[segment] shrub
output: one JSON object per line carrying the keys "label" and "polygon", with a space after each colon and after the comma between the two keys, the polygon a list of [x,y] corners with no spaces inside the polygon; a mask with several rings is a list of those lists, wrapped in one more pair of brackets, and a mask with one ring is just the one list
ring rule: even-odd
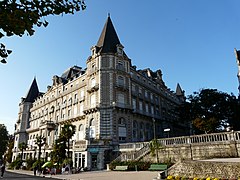
{"label": "shrub", "polygon": [[22,167],[22,162],[20,158],[18,158],[15,160],[11,163],[10,162],[9,168],[12,169],[20,169],[21,165]]}

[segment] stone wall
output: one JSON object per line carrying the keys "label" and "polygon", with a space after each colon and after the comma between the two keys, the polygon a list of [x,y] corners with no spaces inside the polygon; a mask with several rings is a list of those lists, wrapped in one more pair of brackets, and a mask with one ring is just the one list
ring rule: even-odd
{"label": "stone wall", "polygon": [[230,163],[226,162],[216,162],[196,161],[183,161],[181,162],[175,164],[175,165],[168,169],[168,175],[195,178],[193,177],[204,178],[210,177],[213,178],[232,179],[237,179],[240,175],[240,163],[234,162]]}
{"label": "stone wall", "polygon": [[[174,145],[169,145],[161,148],[158,151],[159,162],[165,162],[170,160],[173,162],[177,162],[183,160],[197,160],[201,159],[220,158],[239,157],[240,146],[239,142],[235,141],[230,141],[226,142],[220,142],[202,143]],[[155,156],[153,157],[150,153],[148,154],[142,158],[144,161],[148,161],[157,162],[157,157]]]}

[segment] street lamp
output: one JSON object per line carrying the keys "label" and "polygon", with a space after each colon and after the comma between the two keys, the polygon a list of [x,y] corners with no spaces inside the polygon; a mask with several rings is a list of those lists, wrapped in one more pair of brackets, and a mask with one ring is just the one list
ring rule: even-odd
{"label": "street lamp", "polygon": [[152,118],[153,124],[153,134],[154,132],[153,136],[154,134],[154,139],[156,139],[156,131],[155,124],[155,120],[156,119]]}
{"label": "street lamp", "polygon": [[168,136],[169,139],[169,136],[170,128],[166,128],[165,130],[164,128],[164,132],[167,132]]}

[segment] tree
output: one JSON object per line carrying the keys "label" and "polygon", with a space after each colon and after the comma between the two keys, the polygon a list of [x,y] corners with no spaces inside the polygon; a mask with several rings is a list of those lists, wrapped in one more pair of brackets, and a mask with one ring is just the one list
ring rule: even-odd
{"label": "tree", "polygon": [[41,159],[41,147],[46,144],[46,138],[43,136],[41,135],[36,137],[36,142],[35,142],[37,145],[39,149],[37,150],[39,150],[38,155],[38,161],[37,159],[38,164],[38,168],[41,169],[41,165],[42,163],[40,157]]}
{"label": "tree", "polygon": [[7,153],[5,154],[5,158],[6,162],[11,163],[12,161],[12,154],[13,154],[12,150],[14,147],[14,136],[12,135],[9,136],[9,141],[7,149]]}
{"label": "tree", "polygon": [[230,95],[226,93],[218,91],[215,89],[203,89],[199,92],[195,92],[188,97],[189,103],[188,101],[182,109],[185,109],[185,113],[189,112],[189,115],[180,115],[183,117],[189,118],[195,128],[198,132],[202,132],[209,133],[223,131],[228,127],[233,127],[236,120],[236,111],[235,109],[237,105],[237,101],[236,97],[232,94]]}
{"label": "tree", "polygon": [[54,161],[52,162],[57,162],[58,165],[62,163],[63,163],[64,159],[66,159],[66,151],[67,147],[65,141],[65,140],[60,137],[60,138],[56,140],[54,145],[53,150],[50,155],[52,160]]}
{"label": "tree", "polygon": [[23,158],[23,151],[26,150],[27,146],[28,145],[24,142],[19,143],[19,146],[18,147],[21,151],[21,162]]}
{"label": "tree", "polygon": [[9,138],[7,129],[5,125],[4,124],[0,124],[0,138],[1,136],[0,145],[0,159],[1,159],[7,149],[8,142]]}
{"label": "tree", "polygon": [[[35,33],[34,26],[42,27],[41,26],[45,27],[49,24],[44,18],[50,15],[73,14],[81,10],[84,10],[86,7],[84,0],[26,0],[5,0],[0,2],[0,30],[1,28],[0,34],[0,38],[7,36],[11,36],[16,35],[21,37],[25,34],[31,36]],[[0,43],[0,55],[2,63],[6,63],[6,59],[12,51],[7,49],[3,43]]]}
{"label": "tree", "polygon": [[162,146],[159,141],[155,138],[152,140],[151,139],[149,146],[151,155],[154,156],[156,156],[157,160],[157,163],[159,163],[159,160],[158,151]]}
{"label": "tree", "polygon": [[65,142],[63,143],[67,143],[67,147],[68,151],[67,150],[67,155],[68,159],[70,157],[69,153],[70,145],[70,140],[75,133],[76,131],[76,126],[71,124],[65,124],[62,129],[61,133],[60,134],[60,139],[61,139]]}

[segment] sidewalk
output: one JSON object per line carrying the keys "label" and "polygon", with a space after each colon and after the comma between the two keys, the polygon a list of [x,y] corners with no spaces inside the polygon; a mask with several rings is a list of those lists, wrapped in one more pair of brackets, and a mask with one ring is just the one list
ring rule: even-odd
{"label": "sidewalk", "polygon": [[[45,177],[49,177],[66,180],[113,180],[111,179],[118,180],[136,180],[134,179],[141,180],[151,180],[158,176],[158,172],[156,171],[127,171],[123,172],[117,171],[108,171],[105,170],[101,171],[95,171],[83,172],[76,174],[70,174],[50,175],[45,175]],[[13,172],[23,174],[34,175],[33,172],[34,171],[18,170],[8,170],[6,171]]]}

